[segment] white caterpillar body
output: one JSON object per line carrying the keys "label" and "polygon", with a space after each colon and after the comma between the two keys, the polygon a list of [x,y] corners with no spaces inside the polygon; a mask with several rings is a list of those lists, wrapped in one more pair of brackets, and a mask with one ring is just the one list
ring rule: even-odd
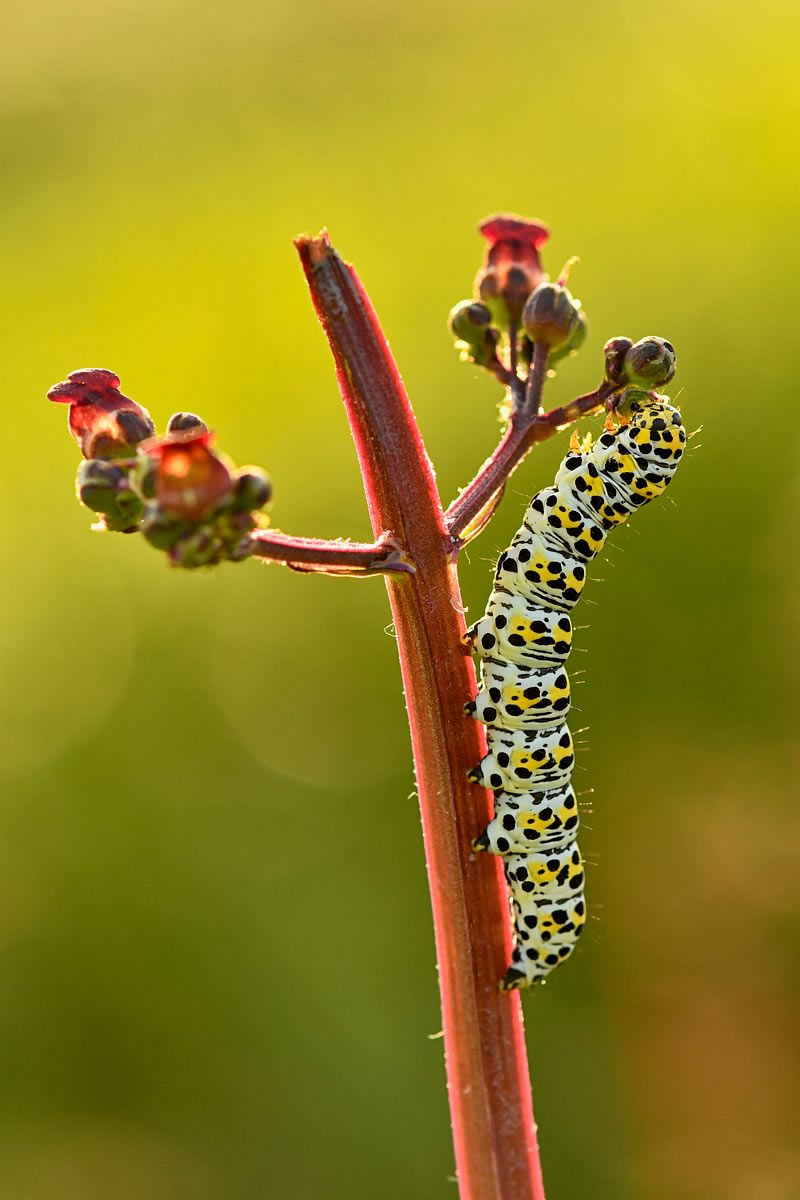
{"label": "white caterpillar body", "polygon": [[465,640],[481,660],[481,688],[466,710],[487,726],[488,755],[469,773],[472,780],[494,790],[495,816],[474,846],[502,856],[514,914],[515,944],[511,965],[500,985],[506,989],[528,986],[542,979],[572,952],[586,920],[583,867],[576,839],[580,818],[571,779],[575,759],[573,740],[565,721],[570,705],[570,686],[565,665],[572,643],[571,610],[584,588],[587,565],[603,547],[609,532],[666,489],[683,454],[686,437],[679,411],[661,397],[639,393],[628,405],[623,424],[580,448],[571,448],[560,465],[553,485],[535,494],[508,549],[500,555],[485,616],[469,630]]}

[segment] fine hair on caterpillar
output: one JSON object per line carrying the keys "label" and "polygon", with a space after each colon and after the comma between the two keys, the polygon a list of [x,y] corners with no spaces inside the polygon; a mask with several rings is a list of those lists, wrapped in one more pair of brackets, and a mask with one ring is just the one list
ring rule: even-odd
{"label": "fine hair on caterpillar", "polygon": [[502,856],[514,918],[514,947],[511,964],[499,985],[505,990],[529,986],[542,980],[571,954],[585,925],[584,867],[577,841],[580,807],[571,781],[575,767],[575,743],[565,719],[571,709],[571,686],[566,666],[575,630],[569,614],[583,591],[588,565],[604,546],[609,533],[626,522],[638,508],[662,495],[672,478],[687,441],[680,412],[665,397],[630,386],[612,397],[604,432],[595,440],[574,436],[552,484],[532,496],[519,530],[499,557],[485,615],[465,633],[465,642],[480,659],[481,683],[477,694],[464,711],[486,725],[488,753],[469,773],[470,779],[494,791],[494,818],[474,842],[474,848]]}

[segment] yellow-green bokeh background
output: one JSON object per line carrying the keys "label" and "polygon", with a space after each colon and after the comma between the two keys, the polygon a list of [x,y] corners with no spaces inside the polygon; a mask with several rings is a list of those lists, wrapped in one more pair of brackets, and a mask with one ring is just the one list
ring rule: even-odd
{"label": "yellow-green bokeh background", "polygon": [[[76,366],[109,366],[161,424],[177,408],[200,410],[237,461],[264,463],[275,477],[275,523],[298,533],[369,535],[358,473],[326,348],[306,295],[290,237],[328,224],[338,248],[357,265],[386,326],[447,497],[471,474],[494,440],[496,387],[456,360],[443,320],[469,288],[480,254],[476,221],[497,208],[542,217],[554,228],[546,265],[581,254],[572,281],[592,320],[590,342],[549,388],[554,404],[594,385],[606,336],[660,332],[676,343],[686,424],[704,427],[671,492],[616,540],[583,604],[581,722],[591,727],[586,782],[597,790],[585,833],[593,927],[570,966],[525,1002],[537,1113],[551,1200],[795,1200],[800,1194],[797,1136],[798,818],[796,813],[798,424],[794,410],[798,319],[797,8],[787,0],[495,6],[442,0],[383,3],[31,0],[9,17],[0,80],[3,421],[0,630],[0,1195],[11,1200],[417,1200],[453,1197],[432,935],[402,698],[383,583],[307,578],[255,564],[181,575],[136,539],[94,536],[72,493],[77,454],[45,389]],[[487,594],[490,561],[518,523],[524,496],[548,482],[564,441],[541,447],[515,478],[497,521],[464,558],[464,599],[477,615]]]}

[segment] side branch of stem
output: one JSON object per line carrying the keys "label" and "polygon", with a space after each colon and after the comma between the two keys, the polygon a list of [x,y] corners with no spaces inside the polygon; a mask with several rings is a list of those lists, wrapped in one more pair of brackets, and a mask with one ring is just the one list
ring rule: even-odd
{"label": "side branch of stem", "polygon": [[390,534],[384,534],[373,543],[360,543],[343,539],[331,540],[296,537],[271,529],[255,531],[251,536],[252,556],[278,562],[299,571],[351,576],[359,576],[389,573],[414,574],[415,567],[397,539]]}
{"label": "side branch of stem", "polygon": [[541,385],[532,388],[523,408],[512,412],[507,429],[492,454],[486,460],[472,480],[446,510],[445,523],[456,549],[465,544],[464,533],[472,527],[476,517],[505,483],[533,446],[553,436],[556,432],[600,407],[613,388],[604,382],[598,389],[577,398],[567,405],[558,407],[543,413],[538,411]]}

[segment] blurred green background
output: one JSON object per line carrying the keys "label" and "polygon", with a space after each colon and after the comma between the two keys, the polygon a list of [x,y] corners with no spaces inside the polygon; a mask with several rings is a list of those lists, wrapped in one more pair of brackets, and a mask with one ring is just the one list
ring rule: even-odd
{"label": "blurred green background", "polygon": [[[796,1076],[800,827],[796,808],[798,423],[793,409],[798,332],[797,6],[678,0],[494,8],[467,0],[404,3],[169,0],[32,0],[9,15],[0,78],[2,314],[5,444],[1,520],[4,579],[0,601],[0,1195],[9,1200],[260,1200],[264,1197],[436,1200],[454,1195],[429,905],[401,691],[383,583],[310,578],[253,564],[182,575],[137,539],[94,535],[72,492],[78,454],[45,390],[75,367],[107,366],[162,425],[174,409],[199,410],[236,461],[263,463],[275,479],[274,523],[298,534],[369,536],[364,500],[329,357],[290,240],[327,224],[340,251],[359,266],[403,371],[446,498],[472,474],[495,440],[497,386],[457,360],[444,324],[449,306],[467,294],[481,254],[476,222],[498,208],[543,218],[553,229],[546,267],[581,254],[571,282],[591,318],[590,342],[548,388],[552,404],[594,386],[606,337],[662,333],[678,347],[680,399],[689,428],[703,426],[670,494],[617,538],[586,592],[581,719],[591,730],[585,782],[596,789],[585,831],[593,928],[568,968],[525,1002],[537,1114],[551,1200],[793,1200],[800,1195]],[[463,560],[464,601],[481,613],[494,556],[516,527],[527,495],[550,481],[565,439],[541,447],[516,476],[497,519]]]}

